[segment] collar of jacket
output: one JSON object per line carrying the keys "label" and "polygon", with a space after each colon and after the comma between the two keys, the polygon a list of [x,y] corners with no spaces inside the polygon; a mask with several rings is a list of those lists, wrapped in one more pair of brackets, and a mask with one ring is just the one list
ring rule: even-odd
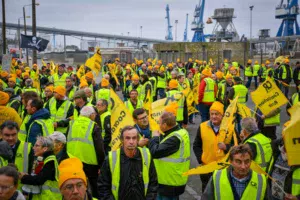
{"label": "collar of jacket", "polygon": [[165,133],[164,137],[165,137],[171,133],[175,131],[180,130],[180,129],[178,125],[177,125],[172,128],[164,132]]}
{"label": "collar of jacket", "polygon": [[126,155],[124,151],[124,147],[123,147],[119,150],[121,150],[120,154],[123,159],[121,159],[121,163],[123,160],[123,162],[127,160],[133,160],[131,159],[136,160],[140,160],[142,159],[140,155],[140,152],[138,148],[136,148],[136,152],[134,156],[134,157],[131,158]]}
{"label": "collar of jacket", "polygon": [[246,137],[244,141],[248,140],[249,138],[253,137],[258,134],[262,132],[259,130],[258,130],[252,133],[247,137]]}

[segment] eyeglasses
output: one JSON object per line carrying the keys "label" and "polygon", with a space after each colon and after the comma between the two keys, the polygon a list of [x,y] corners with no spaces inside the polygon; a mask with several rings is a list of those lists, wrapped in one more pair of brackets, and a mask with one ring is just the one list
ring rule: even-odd
{"label": "eyeglasses", "polygon": [[79,190],[83,187],[84,183],[82,182],[80,182],[76,184],[70,184],[65,186],[64,189],[65,190],[72,192],[73,192],[75,187],[76,187],[77,190]]}
{"label": "eyeglasses", "polygon": [[138,120],[142,120],[147,119],[148,116],[147,115],[143,116],[145,117],[137,118]]}
{"label": "eyeglasses", "polygon": [[12,186],[0,186],[0,190],[4,191],[5,192],[6,192],[14,187],[14,185],[10,185]]}
{"label": "eyeglasses", "polygon": [[42,145],[35,144],[34,147],[41,147]]}

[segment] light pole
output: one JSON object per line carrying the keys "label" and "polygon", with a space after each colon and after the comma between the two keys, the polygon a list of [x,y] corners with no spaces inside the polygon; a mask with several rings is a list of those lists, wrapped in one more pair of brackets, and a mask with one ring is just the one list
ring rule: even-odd
{"label": "light pole", "polygon": [[[27,4],[29,5],[24,5],[23,7],[23,11],[24,25],[24,32],[26,36],[27,34],[26,19],[26,12],[25,7],[28,6],[32,6],[32,4]],[[26,61],[28,65],[29,63],[28,50],[26,47]],[[39,3],[35,3],[36,7],[37,6],[41,5]]]}
{"label": "light pole", "polygon": [[3,51],[2,54],[6,54],[6,26],[5,11],[5,0],[2,0],[2,35],[3,45],[2,43],[3,47]]}
{"label": "light pole", "polygon": [[[23,17],[19,17],[18,20],[18,39],[19,49],[20,49],[21,41],[20,32],[21,34],[20,20],[21,19],[25,18]],[[30,16],[26,16],[26,18],[30,18]]]}
{"label": "light pole", "polygon": [[140,31],[141,37],[142,39],[142,30],[143,26],[140,26]]}
{"label": "light pole", "polygon": [[251,44],[252,40],[252,13],[254,6],[253,5],[249,7],[250,9],[250,41],[249,39],[250,43],[250,57],[252,57],[252,42]]}
{"label": "light pole", "polygon": [[[32,0],[32,36],[35,37],[36,37],[36,4],[35,0]],[[33,50],[32,59],[32,64],[37,63],[37,52],[34,48]]]}
{"label": "light pole", "polygon": [[178,20],[175,20],[175,41],[177,41],[177,28]]}

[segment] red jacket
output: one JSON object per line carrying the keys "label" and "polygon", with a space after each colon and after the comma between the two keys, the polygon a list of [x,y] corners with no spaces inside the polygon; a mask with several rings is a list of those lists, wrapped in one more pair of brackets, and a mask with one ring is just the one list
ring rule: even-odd
{"label": "red jacket", "polygon": [[[206,86],[206,82],[204,80],[204,78],[203,78],[200,83],[199,87],[198,102],[199,103],[208,104],[206,105],[210,105],[214,102],[202,102],[204,95],[205,88]],[[214,95],[216,99],[216,97],[218,88],[216,83],[214,86]]]}

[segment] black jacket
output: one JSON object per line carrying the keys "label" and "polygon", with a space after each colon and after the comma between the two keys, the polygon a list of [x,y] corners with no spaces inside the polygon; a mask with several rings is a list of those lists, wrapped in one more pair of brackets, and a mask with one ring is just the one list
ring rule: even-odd
{"label": "black jacket", "polygon": [[300,79],[299,81],[298,78],[300,71],[300,67],[296,67],[294,70],[293,74],[293,78],[294,82],[296,85],[297,87],[300,83]]}
{"label": "black jacket", "polygon": [[[152,200],[156,199],[157,191],[157,177],[156,172],[153,161],[151,161],[149,172],[149,181],[148,190],[145,198],[144,193],[144,183],[142,177],[142,159],[141,154],[139,150],[137,150],[135,156],[132,158],[127,157],[125,153],[123,148],[121,148],[120,157],[120,178],[119,193],[118,195],[120,200]],[[107,156],[101,169],[101,173],[98,180],[98,189],[100,196],[100,200],[113,200],[114,198],[112,194],[111,188],[112,184],[112,177],[110,169],[108,156]]]}
{"label": "black jacket", "polygon": [[[48,180],[55,181],[55,166],[54,161],[50,161],[45,164],[40,172],[36,175],[24,175],[21,180],[22,185],[23,184],[34,185],[42,185]],[[45,152],[43,156],[44,158],[44,160],[48,157],[55,154],[52,153],[54,152]]]}
{"label": "black jacket", "polygon": [[99,165],[88,165],[90,164],[83,163],[83,168],[85,173],[87,177],[94,177],[98,175],[98,171],[101,167],[105,158],[104,146],[100,128],[99,127],[98,125],[95,125],[92,134],[93,142],[97,158],[98,164]]}
{"label": "black jacket", "polygon": [[[160,144],[160,137],[152,137],[152,138],[149,143],[149,147],[152,157],[155,159],[163,158],[173,154],[179,150],[180,146],[180,141],[176,136],[172,136]],[[158,191],[158,193],[164,196],[177,196],[183,194],[185,190],[185,185],[179,186],[171,186],[159,184]],[[172,132],[180,130],[179,126],[176,126],[170,129],[171,130],[166,131],[164,137],[168,136]]]}
{"label": "black jacket", "polygon": [[101,127],[101,117],[100,120],[100,126],[101,132],[104,128],[105,132],[105,135],[103,139],[105,154],[106,155],[108,155],[108,153],[111,149],[112,148],[108,145],[111,143],[111,138],[112,134],[111,129],[111,120],[110,122],[111,116],[109,115],[104,118],[104,127]]}

